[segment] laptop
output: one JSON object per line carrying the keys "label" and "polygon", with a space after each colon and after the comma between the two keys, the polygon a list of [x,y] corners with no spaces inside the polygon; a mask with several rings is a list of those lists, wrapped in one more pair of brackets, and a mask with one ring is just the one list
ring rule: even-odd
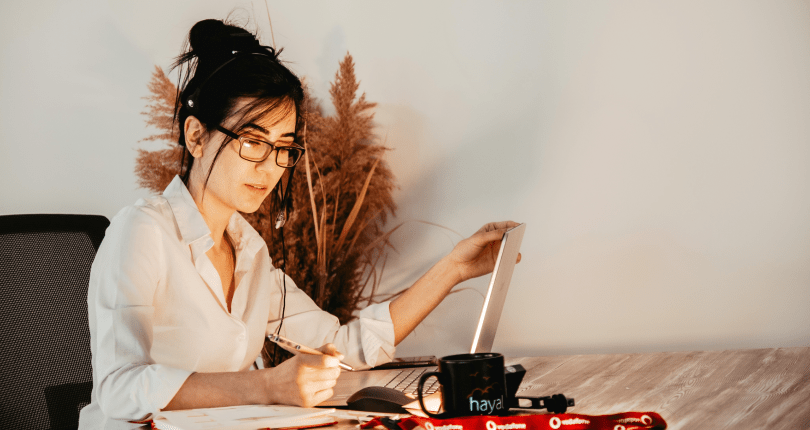
{"label": "laptop", "polygon": [[[333,389],[334,393],[333,397],[317,406],[339,407],[345,406],[348,398],[363,387],[384,386],[396,389],[404,393],[415,397],[419,378],[423,373],[436,370],[436,358],[432,356],[396,359],[392,362],[364,371],[342,372]],[[471,353],[490,352],[492,347],[508,289],[515,266],[525,229],[525,222],[509,230],[504,234],[499,252],[486,294],[470,350]],[[430,378],[424,388],[424,394],[431,394],[439,388],[436,378]]]}

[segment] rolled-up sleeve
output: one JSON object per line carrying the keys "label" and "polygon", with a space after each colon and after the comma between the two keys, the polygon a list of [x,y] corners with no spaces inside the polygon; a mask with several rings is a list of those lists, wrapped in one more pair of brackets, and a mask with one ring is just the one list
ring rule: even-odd
{"label": "rolled-up sleeve", "polygon": [[93,399],[107,417],[122,420],[134,420],[145,419],[165,406],[176,394],[191,372],[155,363],[150,354],[153,338],[154,297],[156,288],[162,282],[160,278],[162,259],[158,240],[155,240],[154,225],[141,210],[129,208],[115,218],[128,218],[127,222],[114,222],[107,231],[105,241],[100,248],[92,267],[88,296],[88,309],[90,325],[93,372]]}
{"label": "rolled-up sleeve", "polygon": [[[344,325],[340,324],[338,318],[320,309],[308,295],[297,287],[290,277],[285,275],[287,292],[285,317],[282,326],[281,335],[302,344],[316,348],[332,342],[345,357],[343,361],[357,369],[364,369],[388,362],[393,359],[395,351],[394,329],[390,314],[389,302],[373,304],[360,311],[355,319]],[[280,319],[270,317],[267,328],[267,334],[274,333],[280,323]]]}

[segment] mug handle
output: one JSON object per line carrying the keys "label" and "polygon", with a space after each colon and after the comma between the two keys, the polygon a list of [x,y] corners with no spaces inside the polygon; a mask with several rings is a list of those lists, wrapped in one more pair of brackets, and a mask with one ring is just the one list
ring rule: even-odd
{"label": "mug handle", "polygon": [[446,418],[443,416],[447,414],[434,414],[427,410],[424,404],[423,397],[423,388],[424,384],[431,376],[435,376],[439,383],[443,385],[441,373],[437,372],[427,372],[422,374],[419,380],[417,394],[420,407],[423,412],[427,415],[432,418]]}

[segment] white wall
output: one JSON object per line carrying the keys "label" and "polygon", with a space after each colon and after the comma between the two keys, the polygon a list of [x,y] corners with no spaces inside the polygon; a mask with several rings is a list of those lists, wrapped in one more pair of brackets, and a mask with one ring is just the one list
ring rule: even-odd
{"label": "white wall", "polygon": [[[810,345],[810,1],[720,1],[509,2],[459,1],[361,2],[269,1],[276,43],[323,101],[340,60],[348,49],[354,57],[362,91],[379,104],[376,117],[380,134],[393,149],[388,160],[399,180],[399,220],[428,220],[469,235],[487,220],[511,219],[528,223],[521,263],[516,270],[494,349],[517,355],[741,348]],[[112,215],[148,192],[136,188],[133,170],[136,148],[152,148],[137,141],[149,134],[140,115],[153,65],[168,66],[192,24],[201,18],[224,17],[236,6],[253,15],[267,44],[271,38],[263,1],[68,1],[1,3],[0,14],[0,213],[79,212]],[[447,299],[399,349],[398,355],[462,352],[468,345],[487,279],[477,279]],[[384,271],[390,292],[408,285],[459,238],[425,224],[409,223],[393,237],[398,250]]]}

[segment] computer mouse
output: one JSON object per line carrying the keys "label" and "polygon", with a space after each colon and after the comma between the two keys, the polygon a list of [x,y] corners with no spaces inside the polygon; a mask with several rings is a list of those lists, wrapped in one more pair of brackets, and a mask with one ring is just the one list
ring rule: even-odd
{"label": "computer mouse", "polygon": [[395,389],[386,387],[374,386],[363,388],[351,395],[347,400],[348,409],[373,412],[396,413],[401,413],[405,414],[410,413],[402,407],[414,400],[414,399]]}

